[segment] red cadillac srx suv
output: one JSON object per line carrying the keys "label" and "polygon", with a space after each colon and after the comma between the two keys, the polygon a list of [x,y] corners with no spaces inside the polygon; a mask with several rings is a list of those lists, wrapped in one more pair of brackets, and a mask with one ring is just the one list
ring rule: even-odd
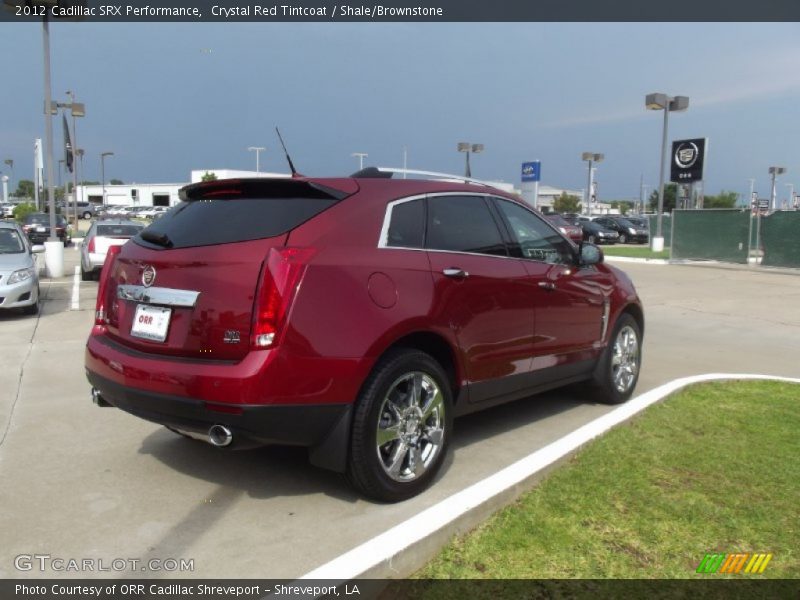
{"label": "red cadillac srx suv", "polygon": [[453,434],[453,417],[583,380],[591,400],[616,404],[629,398],[638,380],[644,324],[642,307],[629,277],[604,263],[602,252],[592,244],[574,245],[517,197],[478,183],[389,178],[372,167],[347,178],[307,178],[220,180],[189,185],[181,190],[182,202],[122,247],[111,248],[99,282],[95,324],[87,343],[85,365],[95,404],[115,407],[220,447],[284,444],[307,446],[312,464],[342,472],[361,493],[383,501],[399,501],[415,495],[431,483],[442,464]]}

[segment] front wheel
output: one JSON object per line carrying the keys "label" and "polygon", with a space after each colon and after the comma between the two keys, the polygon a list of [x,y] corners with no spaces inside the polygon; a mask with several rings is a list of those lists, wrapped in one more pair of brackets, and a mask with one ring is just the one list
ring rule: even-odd
{"label": "front wheel", "polygon": [[418,350],[403,349],[391,352],[379,362],[368,379],[359,395],[354,416],[347,474],[349,481],[363,494],[378,500],[396,502],[415,496],[429,486],[443,463],[449,444],[452,425],[452,392],[448,378],[439,363],[429,355]]}
{"label": "front wheel", "polygon": [[620,234],[619,237],[619,243],[624,244],[627,242],[627,238],[625,234]]}
{"label": "front wheel", "polygon": [[602,355],[595,369],[593,380],[597,398],[601,402],[608,404],[620,404],[629,399],[637,383],[641,365],[641,329],[635,319],[629,313],[624,313],[617,320],[608,345]]}

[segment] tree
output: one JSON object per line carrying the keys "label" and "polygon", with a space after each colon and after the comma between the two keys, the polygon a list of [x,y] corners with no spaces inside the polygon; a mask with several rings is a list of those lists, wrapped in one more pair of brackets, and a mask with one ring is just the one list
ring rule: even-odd
{"label": "tree", "polygon": [[[677,189],[677,184],[673,183],[665,183],[664,188],[664,193],[663,212],[670,212],[675,209],[676,205]],[[658,205],[658,190],[654,190],[649,199],[649,208],[651,212],[656,212]]]}
{"label": "tree", "polygon": [[205,182],[210,181],[214,181],[218,180],[218,178],[216,174],[208,171],[207,170],[201,178],[201,181]]}
{"label": "tree", "polygon": [[626,215],[630,211],[632,207],[632,203],[629,201],[612,201],[609,206],[613,209],[618,209],[621,215]]}
{"label": "tree", "polygon": [[111,179],[109,182],[110,185],[124,185],[124,182],[121,180],[114,178],[116,179]]}
{"label": "tree", "polygon": [[569,195],[565,192],[562,192],[561,196],[555,199],[553,206],[554,211],[560,213],[581,213],[581,205],[578,197],[573,195]]}
{"label": "tree", "polygon": [[35,205],[28,203],[23,203],[16,206],[13,211],[13,215],[16,220],[21,223],[28,214],[36,212],[36,208]]}
{"label": "tree", "polygon": [[715,209],[734,208],[738,199],[738,195],[736,192],[723,190],[717,196],[705,196],[703,202],[704,208],[711,209]]}
{"label": "tree", "polygon": [[34,182],[31,180],[23,179],[18,182],[18,188],[14,195],[18,198],[34,198],[35,194]]}

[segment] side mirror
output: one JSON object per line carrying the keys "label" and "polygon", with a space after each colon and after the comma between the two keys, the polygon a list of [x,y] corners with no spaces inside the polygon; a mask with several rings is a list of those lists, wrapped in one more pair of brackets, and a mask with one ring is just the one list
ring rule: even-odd
{"label": "side mirror", "polygon": [[34,245],[31,249],[31,253],[34,254],[44,253],[45,251],[45,246],[43,245]]}
{"label": "side mirror", "polygon": [[601,249],[597,245],[589,243],[582,243],[580,249],[579,266],[589,266],[601,263],[604,261],[604,255]]}

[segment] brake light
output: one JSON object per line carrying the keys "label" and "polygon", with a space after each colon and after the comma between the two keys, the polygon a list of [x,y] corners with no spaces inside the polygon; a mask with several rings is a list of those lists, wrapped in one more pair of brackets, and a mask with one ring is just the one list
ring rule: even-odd
{"label": "brake light", "polygon": [[113,264],[117,254],[121,251],[121,246],[111,246],[108,249],[103,267],[100,275],[96,302],[95,325],[105,325],[107,322],[107,308],[106,303],[108,299],[106,297],[108,290],[108,284],[113,268]]}
{"label": "brake light", "polygon": [[87,247],[88,252],[90,253],[94,253],[95,251],[95,237],[91,237]]}
{"label": "brake light", "polygon": [[270,250],[265,261],[256,301],[251,339],[251,346],[256,349],[263,349],[277,344],[279,334],[282,329],[308,263],[315,252],[313,248],[274,248]]}

